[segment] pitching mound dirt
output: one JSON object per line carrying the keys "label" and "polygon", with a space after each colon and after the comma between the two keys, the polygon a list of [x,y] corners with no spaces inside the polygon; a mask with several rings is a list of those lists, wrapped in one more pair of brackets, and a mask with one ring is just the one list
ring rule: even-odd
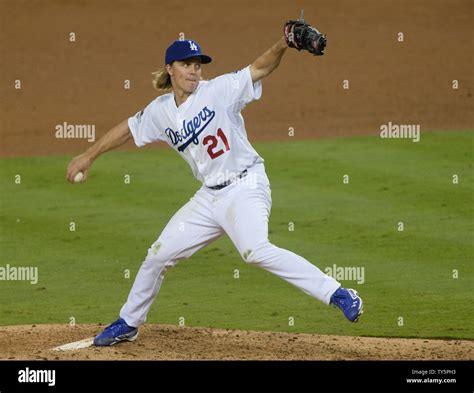
{"label": "pitching mound dirt", "polygon": [[457,340],[412,339],[334,336],[307,334],[266,332],[180,327],[165,325],[146,325],[141,327],[139,338],[136,342],[128,342],[105,348],[91,347],[77,350],[58,352],[51,349],[68,343],[92,337],[102,330],[104,326],[96,325],[26,325],[0,327],[0,359],[31,360],[264,360],[474,360],[474,341]]}

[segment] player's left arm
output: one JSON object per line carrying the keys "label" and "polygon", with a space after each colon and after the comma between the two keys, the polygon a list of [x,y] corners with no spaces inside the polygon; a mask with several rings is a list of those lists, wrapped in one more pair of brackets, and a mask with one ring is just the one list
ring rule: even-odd
{"label": "player's left arm", "polygon": [[252,81],[255,82],[264,78],[271,74],[278,66],[285,52],[288,47],[284,35],[279,41],[263,54],[259,57],[251,64],[250,69]]}
{"label": "player's left arm", "polygon": [[303,11],[299,20],[290,20],[285,23],[284,28],[284,36],[268,50],[251,64],[250,69],[252,80],[254,82],[258,81],[272,73],[279,65],[282,57],[288,47],[294,48],[299,51],[304,50],[316,56],[323,56],[327,40],[325,35],[312,26],[306,23],[303,19]]}

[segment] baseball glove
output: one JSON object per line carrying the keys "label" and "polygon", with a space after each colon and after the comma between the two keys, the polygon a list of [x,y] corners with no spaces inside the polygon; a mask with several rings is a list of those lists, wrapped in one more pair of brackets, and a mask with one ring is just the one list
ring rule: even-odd
{"label": "baseball glove", "polygon": [[296,48],[298,51],[305,50],[316,56],[320,56],[324,54],[323,52],[326,46],[326,36],[313,27],[301,20],[288,20],[284,26],[284,35],[288,46],[292,48]]}

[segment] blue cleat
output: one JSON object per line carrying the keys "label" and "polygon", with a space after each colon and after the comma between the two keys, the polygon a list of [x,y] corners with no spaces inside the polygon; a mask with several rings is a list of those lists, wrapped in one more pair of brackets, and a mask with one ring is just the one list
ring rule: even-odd
{"label": "blue cleat", "polygon": [[105,328],[102,333],[95,337],[94,342],[94,346],[109,346],[113,345],[122,341],[134,341],[138,336],[138,328],[132,327],[128,325],[121,317],[110,325]]}
{"label": "blue cleat", "polygon": [[341,309],[348,320],[352,322],[357,322],[360,316],[363,312],[363,301],[355,290],[351,289],[346,289],[341,287],[337,289],[331,297],[330,304]]}

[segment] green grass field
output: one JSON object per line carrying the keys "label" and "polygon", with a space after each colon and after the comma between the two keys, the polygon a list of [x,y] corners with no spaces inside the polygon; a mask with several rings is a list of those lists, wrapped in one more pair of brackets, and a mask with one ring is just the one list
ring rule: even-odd
{"label": "green grass field", "polygon": [[[358,137],[255,144],[256,150],[264,157],[272,188],[273,206],[270,221],[270,240],[276,245],[302,255],[323,270],[331,265],[364,267],[365,282],[343,281],[343,285],[357,289],[364,298],[365,312],[359,324],[347,323],[340,311],[324,305],[269,273],[243,261],[225,236],[168,272],[161,291],[148,317],[148,323],[177,324],[182,316],[187,326],[214,327],[346,335],[416,337],[474,338],[472,307],[474,303],[473,196],[473,132],[423,133],[420,144],[407,140],[385,140],[375,137]],[[76,323],[108,323],[115,320],[146,252],[174,212],[188,200],[199,187],[186,163],[171,148],[155,151],[113,152],[103,156],[94,164],[89,181],[81,185],[71,185],[64,180],[69,156],[1,159],[1,266],[36,266],[39,270],[39,282],[35,285],[22,281],[0,281],[0,325],[54,323],[69,323],[72,316]],[[123,182],[126,173],[131,177],[130,185]],[[21,175],[21,184],[15,184],[15,175]],[[458,175],[459,184],[453,184],[453,174]],[[240,277],[234,278],[234,269],[239,269]],[[75,223],[75,231],[70,231],[70,221]],[[294,222],[294,231],[289,231],[289,222]],[[294,317],[294,326],[289,326],[289,317]],[[350,184],[342,183],[347,173]],[[398,222],[403,222],[403,231],[398,230]]]}

